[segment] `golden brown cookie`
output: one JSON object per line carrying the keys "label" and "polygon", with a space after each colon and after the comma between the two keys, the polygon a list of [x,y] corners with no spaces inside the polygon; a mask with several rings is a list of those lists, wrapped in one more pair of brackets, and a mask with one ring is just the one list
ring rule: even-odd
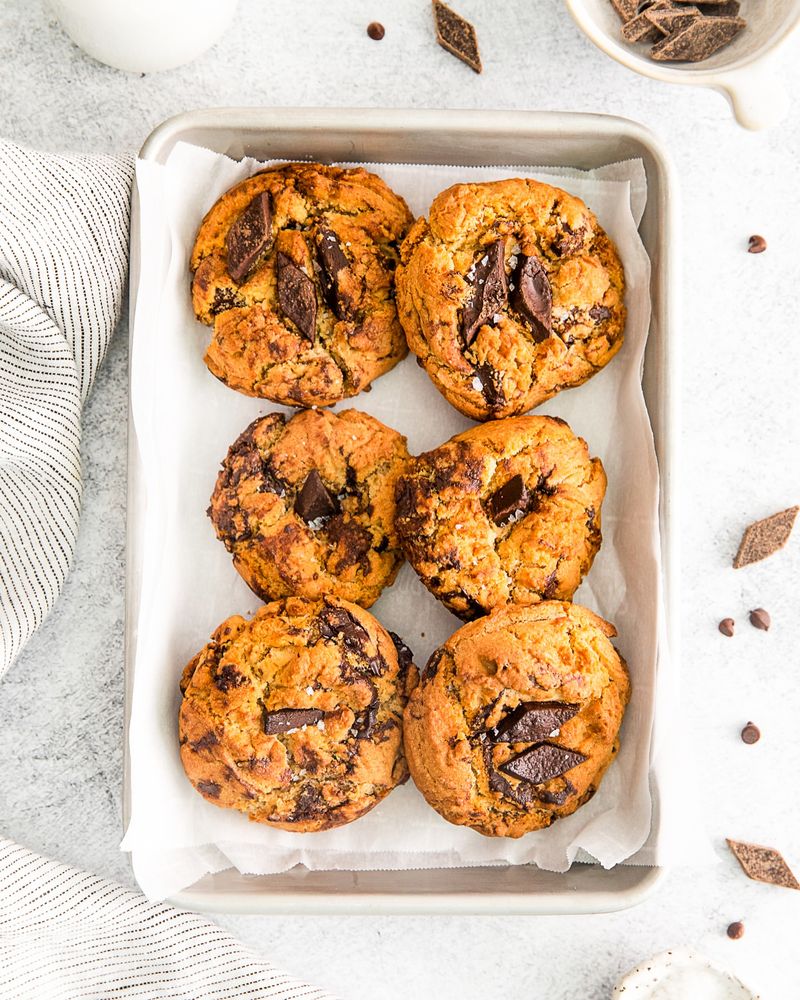
{"label": "golden brown cookie", "polygon": [[294,163],[264,170],[232,188],[218,200],[202,221],[191,257],[193,306],[198,319],[215,327],[205,358],[209,370],[226,384],[243,393],[294,406],[331,405],[362,390],[405,356],[407,349],[394,302],[394,276],[399,244],[413,220],[406,204],[379,177],[360,168],[346,169],[310,163]]}
{"label": "golden brown cookie", "polygon": [[617,633],[612,625],[579,605],[550,601],[533,606],[508,606],[459,629],[427,662],[419,685],[410,698],[404,716],[405,751],[413,780],[430,805],[451,823],[469,826],[487,836],[519,837],[572,813],[593,795],[619,747],[618,733],[629,696],[629,680],[625,664],[609,639]]}
{"label": "golden brown cookie", "polygon": [[220,625],[209,643],[186,665],[181,682],[183,697],[179,719],[181,760],[189,780],[210,803],[246,813],[251,820],[299,832],[311,832],[339,826],[359,818],[408,777],[402,746],[402,713],[408,694],[418,680],[409,649],[366,611],[345,601],[292,598],[263,606],[250,621],[235,615]]}
{"label": "golden brown cookie", "polygon": [[613,244],[583,201],[561,190],[533,180],[515,179],[503,181],[455,185],[436,196],[427,219],[419,218],[403,243],[396,279],[398,311],[410,346],[440,392],[465,415],[480,420],[523,413],[565,389],[581,384],[607,364],[622,345],[625,318],[623,268]]}
{"label": "golden brown cookie", "polygon": [[370,415],[352,409],[335,414],[327,410],[305,410],[288,420],[279,412],[256,419],[231,446],[222,465],[208,512],[218,536],[233,555],[234,565],[253,591],[265,600],[294,595],[310,597],[335,596],[369,607],[394,579],[403,559],[395,527],[395,486],[409,459],[405,438]]}
{"label": "golden brown cookie", "polygon": [[601,545],[600,512],[607,482],[601,461],[590,457],[586,442],[575,436],[563,419],[540,416],[520,416],[478,425],[414,460],[397,483],[397,526],[403,551],[427,588],[455,614],[468,620],[506,603],[528,604],[547,599],[571,599]]}

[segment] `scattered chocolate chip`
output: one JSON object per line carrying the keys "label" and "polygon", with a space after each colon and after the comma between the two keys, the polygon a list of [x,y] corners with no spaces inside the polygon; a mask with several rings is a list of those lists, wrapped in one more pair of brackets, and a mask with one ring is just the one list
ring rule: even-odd
{"label": "scattered chocolate chip", "polygon": [[581,753],[551,743],[541,743],[512,758],[500,767],[500,771],[533,784],[540,784],[561,775],[585,761],[587,757]]}
{"label": "scattered chocolate chip", "polygon": [[761,736],[759,728],[752,722],[748,722],[741,732],[741,738],[744,743],[750,745],[754,744],[759,741]]}
{"label": "scattered chocolate chip", "polygon": [[221,791],[221,786],[215,782],[207,781],[197,781],[197,789],[204,795],[211,798],[219,798]]}
{"label": "scattered chocolate chip", "polygon": [[371,22],[367,28],[367,35],[373,40],[382,40],[385,35],[385,28],[380,22]]}
{"label": "scattered chocolate chip", "polygon": [[489,739],[495,743],[537,742],[550,736],[564,724],[578,713],[580,706],[556,701],[551,702],[524,702],[502,720],[497,726],[489,731]]}
{"label": "scattered chocolate chip", "polygon": [[328,490],[316,469],[312,469],[308,474],[294,501],[294,512],[304,521],[309,524],[321,518],[331,517],[339,512],[339,506],[336,499]]}
{"label": "scattered chocolate chip", "polygon": [[514,287],[510,301],[511,305],[520,313],[530,326],[535,340],[540,341],[547,339],[551,335],[552,329],[551,311],[552,303],[552,292],[548,274],[538,257],[519,255],[512,283]]}
{"label": "scattered chocolate chip", "polygon": [[342,248],[338,238],[335,233],[326,228],[320,228],[317,234],[316,241],[317,255],[321,273],[321,281],[324,297],[328,305],[339,319],[346,319],[349,311],[348,305],[344,300],[340,290],[338,278],[340,272],[348,267],[350,263]]}
{"label": "scattered chocolate chip", "polygon": [[758,254],[764,252],[767,248],[767,243],[763,236],[757,235],[750,235],[748,243],[748,252],[752,254]]}
{"label": "scattered chocolate chip", "polygon": [[772,848],[727,839],[728,846],[739,862],[746,875],[751,879],[782,887],[800,890],[800,885],[780,853]]}
{"label": "scattered chocolate chip", "polygon": [[315,341],[316,333],[317,301],[314,281],[286,255],[280,252],[277,255],[277,288],[279,304],[283,312],[298,328],[302,336],[313,345]]}
{"label": "scattered chocolate chip", "polygon": [[263,711],[263,730],[266,735],[274,735],[287,732],[308,725],[314,725],[325,717],[323,711],[315,709],[291,709],[287,708],[273,711]]}
{"label": "scattered chocolate chip", "polygon": [[749,615],[749,620],[752,626],[760,630],[768,631],[771,624],[771,618],[769,614],[765,609],[758,608],[751,611]]}
{"label": "scattered chocolate chip", "polygon": [[718,629],[725,637],[731,637],[734,635],[735,627],[735,621],[731,618],[724,618],[719,622]]}
{"label": "scattered chocolate chip", "polygon": [[529,495],[521,475],[514,476],[507,482],[490,495],[486,502],[486,507],[490,517],[498,526],[502,526],[513,520],[518,512],[525,510],[529,500]]}
{"label": "scattered chocolate chip", "polygon": [[231,227],[226,238],[227,269],[232,279],[239,284],[244,280],[260,256],[271,248],[273,243],[271,202],[269,192],[262,192],[251,201]]}
{"label": "scattered chocolate chip", "polygon": [[768,557],[772,555],[783,547],[789,539],[800,506],[795,506],[749,525],[745,530],[733,563],[734,568],[740,568]]}
{"label": "scattered chocolate chip", "polygon": [[437,40],[441,46],[465,63],[477,73],[481,73],[482,67],[479,51],[476,31],[473,25],[439,0],[433,0],[433,8]]}
{"label": "scattered chocolate chip", "polygon": [[491,321],[496,314],[505,307],[508,296],[508,285],[505,269],[505,241],[501,239],[483,248],[480,255],[473,264],[467,277],[471,287],[469,296],[462,309],[461,331],[466,347],[470,347],[482,326]]}
{"label": "scattered chocolate chip", "polygon": [[651,48],[650,53],[651,58],[660,61],[698,62],[706,59],[732,41],[746,25],[746,21],[737,17],[702,16],[695,19],[682,30],[668,36]]}
{"label": "scattered chocolate chip", "polygon": [[735,921],[728,926],[726,932],[728,937],[734,940],[740,939],[744,934],[744,924],[740,921]]}

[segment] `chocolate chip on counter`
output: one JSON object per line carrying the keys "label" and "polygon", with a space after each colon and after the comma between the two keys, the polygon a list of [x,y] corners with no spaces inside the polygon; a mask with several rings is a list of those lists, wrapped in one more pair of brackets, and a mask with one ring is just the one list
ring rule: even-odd
{"label": "chocolate chip on counter", "polygon": [[768,631],[771,624],[771,618],[768,612],[762,608],[758,608],[751,611],[749,615],[749,619],[752,626],[760,630]]}
{"label": "chocolate chip on counter", "polygon": [[495,727],[489,731],[489,738],[492,742],[499,743],[535,742],[547,738],[578,713],[580,706],[556,701],[551,702],[530,702],[522,703]]}
{"label": "chocolate chip on counter", "polygon": [[534,256],[519,255],[513,280],[514,288],[510,301],[512,306],[526,319],[531,328],[536,340],[545,340],[551,335],[552,329],[551,311],[552,305],[552,290],[547,272],[538,258]]}
{"label": "chocolate chip on counter", "polygon": [[524,511],[529,499],[529,495],[521,475],[517,474],[513,477],[490,496],[486,502],[487,511],[494,522],[499,526],[503,526],[511,521],[519,511]]}
{"label": "chocolate chip on counter", "polygon": [[741,732],[741,738],[744,743],[750,745],[754,744],[759,741],[761,736],[759,728],[752,722],[748,722]]}
{"label": "chocolate chip on counter", "polygon": [[274,735],[287,732],[309,725],[314,725],[325,717],[323,711],[315,709],[282,709],[268,712],[266,709],[263,713],[263,730],[266,735]]}
{"label": "chocolate chip on counter", "polygon": [[749,525],[744,532],[733,563],[734,568],[740,568],[773,555],[785,545],[789,538],[800,507],[794,506]]}
{"label": "chocolate chip on counter", "polygon": [[321,272],[321,282],[326,302],[339,319],[347,319],[347,309],[340,292],[338,277],[340,272],[348,267],[350,263],[342,248],[338,238],[335,233],[326,228],[320,228],[316,238],[317,255]]}
{"label": "chocolate chip on counter", "polygon": [[251,201],[231,227],[226,238],[227,269],[230,275],[238,284],[243,281],[261,255],[271,248],[273,242],[271,202],[269,192],[262,192]]}
{"label": "chocolate chip on counter", "polygon": [[339,507],[335,497],[328,490],[316,469],[312,469],[308,474],[294,501],[294,512],[304,521],[309,524],[321,518],[330,517],[339,512]]}
{"label": "chocolate chip on counter", "polygon": [[303,337],[313,345],[315,341],[317,309],[316,289],[311,278],[286,255],[280,252],[277,255],[277,288],[279,304],[284,313],[298,328]]}
{"label": "chocolate chip on counter", "polygon": [[735,627],[735,621],[731,618],[728,617],[721,620],[718,626],[719,631],[726,637],[731,637],[734,635]]}
{"label": "chocolate chip on counter", "polygon": [[727,843],[731,851],[739,862],[746,875],[751,879],[786,888],[800,890],[800,885],[779,851],[773,848],[727,839]]}
{"label": "chocolate chip on counter", "polygon": [[535,784],[540,784],[563,774],[588,759],[583,753],[548,743],[541,743],[512,758],[500,767],[500,770],[513,777]]}
{"label": "chocolate chip on counter", "polygon": [[764,252],[767,248],[767,243],[764,237],[760,235],[750,235],[748,243],[748,252],[752,254],[758,254]]}
{"label": "chocolate chip on counter", "polygon": [[385,35],[385,28],[380,22],[371,22],[367,28],[367,35],[373,40],[381,40]]}
{"label": "chocolate chip on counter", "polygon": [[500,240],[482,249],[479,257],[473,264],[467,277],[471,287],[470,295],[463,307],[461,322],[461,330],[466,348],[472,344],[482,326],[493,319],[496,314],[505,307],[508,297],[508,286],[505,268],[505,240]]}
{"label": "chocolate chip on counter", "polygon": [[744,924],[740,921],[735,921],[728,926],[726,932],[728,937],[734,940],[740,939],[744,934]]}
{"label": "chocolate chip on counter", "polygon": [[482,68],[476,31],[472,24],[439,0],[433,0],[433,10],[437,40],[440,45],[467,65],[477,73],[481,73]]}

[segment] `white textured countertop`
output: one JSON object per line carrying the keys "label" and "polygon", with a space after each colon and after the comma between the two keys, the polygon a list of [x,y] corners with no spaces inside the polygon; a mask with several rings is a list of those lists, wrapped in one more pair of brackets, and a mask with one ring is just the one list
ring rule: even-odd
{"label": "white textured countertop", "polygon": [[[341,0],[301,4],[294,0],[242,0],[239,21],[216,48],[189,67],[143,78],[116,72],[87,59],[70,43],[38,1],[4,0],[0,5],[0,136],[52,150],[134,150],[160,120],[188,108],[217,105],[299,105],[561,109],[615,113],[637,119],[657,131],[672,152],[682,184],[683,322],[673,333],[683,339],[682,721],[673,738],[690,746],[691,768],[678,781],[699,786],[708,807],[704,818],[687,812],[681,822],[705,825],[720,860],[714,868],[676,868],[656,896],[630,912],[586,918],[223,918],[219,921],[275,963],[350,1000],[396,1000],[407,995],[452,1000],[498,994],[509,1000],[605,1000],[620,973],[655,952],[689,944],[740,972],[773,1000],[800,996],[800,968],[796,961],[800,894],[747,881],[723,845],[726,836],[778,846],[800,875],[800,766],[798,661],[800,536],[771,561],[734,573],[729,564],[745,523],[800,501],[800,325],[797,318],[798,252],[794,241],[800,220],[800,118],[766,134],[739,130],[719,95],[639,79],[592,48],[556,0],[459,1],[458,8],[478,26],[485,68],[478,78],[433,43],[427,0]],[[87,406],[84,430],[84,511],[76,563],[56,610],[0,685],[0,831],[32,849],[131,884],[126,856],[120,855],[123,686],[122,648],[127,390],[127,325],[123,321]],[[796,102],[800,96],[800,43],[784,57],[784,76]],[[766,607],[774,620],[769,634],[749,627],[747,610]],[[748,748],[737,735],[749,718],[761,726],[762,741]],[[764,234],[770,246],[760,257],[744,252],[752,232]],[[722,638],[716,623],[728,614],[738,620],[735,639]],[[371,42],[363,29],[374,19],[387,26],[384,41]],[[747,931],[740,941],[727,940],[725,927],[742,919]]]}

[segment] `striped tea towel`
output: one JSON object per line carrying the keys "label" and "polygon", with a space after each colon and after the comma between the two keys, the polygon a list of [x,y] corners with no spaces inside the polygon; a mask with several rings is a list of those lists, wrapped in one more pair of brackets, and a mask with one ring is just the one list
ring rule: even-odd
{"label": "striped tea towel", "polygon": [[46,155],[0,140],[0,677],[55,603],[71,563],[77,535],[81,493],[80,442],[82,408],[119,317],[127,268],[130,194],[134,165],[132,157]]}
{"label": "striped tea towel", "polygon": [[155,1000],[334,1000],[329,994],[289,978],[252,955],[222,929],[195,914],[148,902],[142,895],[94,876],[42,858],[0,837],[0,998],[12,1000],[108,1000],[131,997]]}

